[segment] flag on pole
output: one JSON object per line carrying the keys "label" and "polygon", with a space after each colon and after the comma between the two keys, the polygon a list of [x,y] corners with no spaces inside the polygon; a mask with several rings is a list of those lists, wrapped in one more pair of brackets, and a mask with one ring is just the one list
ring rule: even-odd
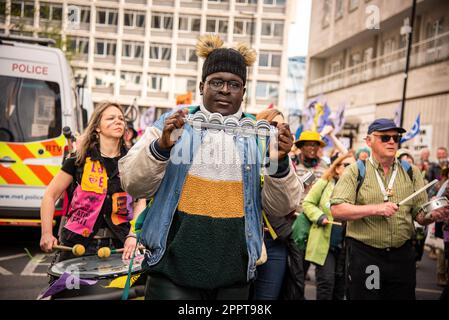
{"label": "flag on pole", "polygon": [[419,113],[412,127],[401,139],[400,143],[403,143],[415,137],[420,131],[420,115]]}
{"label": "flag on pole", "polygon": [[345,117],[344,113],[345,109],[345,104],[342,104],[336,112],[332,114],[330,118],[332,121],[334,129],[333,133],[336,134],[343,128],[345,121]]}

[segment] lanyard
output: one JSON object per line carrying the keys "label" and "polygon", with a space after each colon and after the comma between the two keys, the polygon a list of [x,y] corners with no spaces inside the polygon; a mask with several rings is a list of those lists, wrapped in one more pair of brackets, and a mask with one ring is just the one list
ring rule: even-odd
{"label": "lanyard", "polygon": [[388,183],[387,189],[385,189],[383,182],[376,168],[372,159],[370,156],[369,160],[373,166],[375,170],[376,178],[382,193],[383,194],[384,202],[387,202],[389,196],[392,196],[392,190],[393,186],[398,170],[398,165],[396,164],[391,176],[390,180]]}

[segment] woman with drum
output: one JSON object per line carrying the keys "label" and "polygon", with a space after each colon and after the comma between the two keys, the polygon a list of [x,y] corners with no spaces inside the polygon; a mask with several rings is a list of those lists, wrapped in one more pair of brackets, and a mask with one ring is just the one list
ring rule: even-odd
{"label": "woman with drum", "polygon": [[[97,254],[98,248],[107,247],[114,249],[123,248],[122,259],[130,259],[136,247],[136,236],[131,231],[130,222],[145,206],[145,199],[136,201],[122,189],[118,169],[118,160],[124,156],[127,152],[124,141],[125,127],[125,119],[122,108],[119,104],[104,102],[95,109],[78,148],[76,156],[66,159],[60,172],[56,175],[48,186],[42,200],[41,212],[42,230],[40,246],[44,252],[50,252],[59,244],[52,231],[52,224],[56,201],[65,190],[71,187],[70,204],[67,213],[67,219],[61,230],[59,242],[66,247],[84,246],[86,254]],[[62,251],[56,257],[56,261],[66,260],[75,257],[71,251]]]}

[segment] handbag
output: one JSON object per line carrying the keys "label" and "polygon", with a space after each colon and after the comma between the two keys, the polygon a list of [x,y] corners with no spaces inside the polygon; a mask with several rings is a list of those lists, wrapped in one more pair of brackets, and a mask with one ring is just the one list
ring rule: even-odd
{"label": "handbag", "polygon": [[[312,223],[305,214],[304,212],[301,212],[296,218],[292,226],[292,237],[298,247],[302,250],[306,250],[306,245],[309,235],[310,230]],[[322,197],[322,195],[329,182],[329,180],[325,185],[323,185],[320,193]]]}
{"label": "handbag", "polygon": [[306,243],[309,235],[310,229],[312,223],[311,222],[303,212],[301,212],[296,218],[292,226],[292,237],[297,246],[302,250],[306,250]]}

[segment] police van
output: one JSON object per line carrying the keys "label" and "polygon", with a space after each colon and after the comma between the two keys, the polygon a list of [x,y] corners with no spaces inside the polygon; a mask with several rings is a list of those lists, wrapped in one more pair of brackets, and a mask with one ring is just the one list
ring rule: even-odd
{"label": "police van", "polygon": [[[48,46],[55,43],[50,39],[39,39],[28,37],[2,36],[0,38],[0,205],[0,225],[40,226],[40,205],[46,187],[60,169],[67,142],[62,129],[67,126],[74,132],[82,132],[87,119],[86,112],[77,104],[76,89],[70,67],[62,51]],[[55,215],[61,214],[60,209]],[[61,204],[57,208],[61,209]]]}

